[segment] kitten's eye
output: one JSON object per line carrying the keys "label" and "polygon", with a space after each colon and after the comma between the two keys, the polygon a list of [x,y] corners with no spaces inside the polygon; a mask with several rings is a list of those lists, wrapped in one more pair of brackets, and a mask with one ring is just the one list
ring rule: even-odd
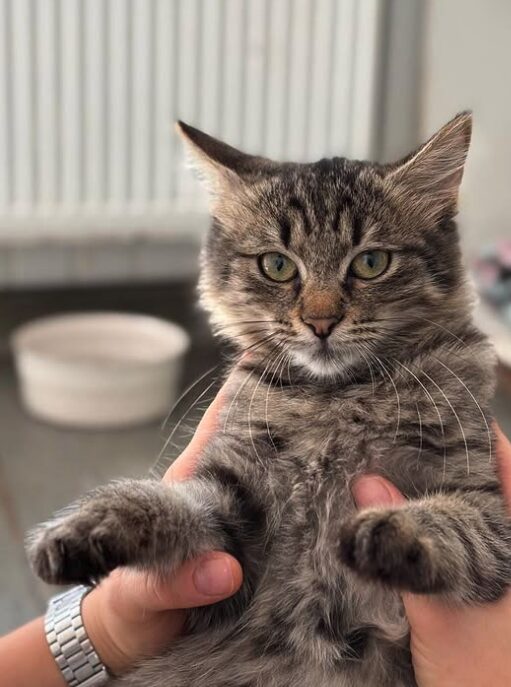
{"label": "kitten's eye", "polygon": [[357,277],[363,279],[372,279],[381,275],[388,267],[390,260],[390,256],[388,252],[381,250],[373,250],[361,253],[355,257],[350,266],[351,272]]}
{"label": "kitten's eye", "polygon": [[260,267],[265,276],[274,281],[281,282],[285,282],[289,281],[295,277],[297,273],[297,266],[289,257],[277,252],[270,252],[260,256],[259,261]]}

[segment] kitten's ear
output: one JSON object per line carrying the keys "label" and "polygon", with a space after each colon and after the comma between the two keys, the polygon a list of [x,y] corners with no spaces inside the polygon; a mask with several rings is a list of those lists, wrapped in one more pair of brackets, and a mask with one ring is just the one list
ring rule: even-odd
{"label": "kitten's ear", "polygon": [[436,211],[440,213],[456,212],[459,189],[463,174],[464,166],[470,143],[472,126],[472,116],[470,112],[461,112],[444,126],[416,151],[399,162],[391,166],[386,178],[392,181],[409,186],[411,190],[421,195],[431,204],[436,205]]}
{"label": "kitten's ear", "polygon": [[175,126],[185,144],[192,167],[198,172],[200,178],[205,181],[209,191],[215,196],[227,190],[232,193],[240,185],[243,178],[251,174],[256,173],[266,167],[270,167],[272,163],[264,158],[246,154],[179,120]]}

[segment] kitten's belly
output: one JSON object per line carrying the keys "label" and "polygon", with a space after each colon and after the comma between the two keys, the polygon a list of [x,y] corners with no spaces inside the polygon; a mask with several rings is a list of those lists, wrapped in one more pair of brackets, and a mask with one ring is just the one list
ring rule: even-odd
{"label": "kitten's belly", "polygon": [[[339,532],[341,520],[356,512],[346,480],[341,488],[336,480],[311,472],[307,477],[295,482],[268,548],[268,557],[252,600],[238,621],[234,621],[228,636],[241,635],[244,640],[234,653],[249,656],[251,661],[272,661],[296,664],[306,661],[307,670],[301,670],[298,684],[329,687],[381,687],[386,684],[382,675],[374,683],[367,680],[366,668],[382,662],[373,658],[381,651],[387,651],[388,642],[381,642],[384,637],[405,645],[408,629],[398,595],[360,581],[342,563],[339,556]],[[366,666],[359,681],[355,679],[353,664],[359,662]],[[306,682],[303,676],[316,665],[318,669],[313,680]],[[332,675],[325,675],[324,666],[332,666]],[[282,682],[283,687],[297,682]],[[228,638],[225,649],[229,652]]]}
{"label": "kitten's belly", "polygon": [[361,580],[342,563],[339,555],[340,543],[338,532],[341,521],[356,510],[348,493],[333,493],[331,497],[326,496],[320,505],[305,512],[302,523],[296,525],[295,533],[286,530],[285,515],[282,532],[277,533],[273,546],[273,555],[247,616],[242,621],[248,627],[264,655],[273,656],[288,652],[301,656],[306,655],[319,666],[349,664],[356,660],[366,660],[382,638],[399,642],[408,636],[408,628],[399,594]]}

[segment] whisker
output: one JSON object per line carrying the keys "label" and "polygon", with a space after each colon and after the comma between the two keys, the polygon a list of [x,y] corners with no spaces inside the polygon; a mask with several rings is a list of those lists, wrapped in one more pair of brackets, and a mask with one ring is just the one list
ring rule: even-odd
{"label": "whisker", "polygon": [[387,375],[393,387],[395,393],[397,405],[397,419],[395,432],[393,440],[393,444],[396,442],[399,431],[401,419],[401,404],[398,390],[392,377],[379,357],[373,354],[373,358],[374,358],[377,364],[379,364],[382,369]]}
{"label": "whisker", "polygon": [[181,402],[200,382],[219,368],[220,364],[217,364],[208,370],[203,374],[196,380],[186,388],[186,390],[182,393],[174,404],[164,420],[160,428],[161,431],[165,430],[165,428],[172,414]]}
{"label": "whisker", "polygon": [[435,409],[439,420],[440,426],[443,442],[443,466],[444,464],[443,474],[445,480],[446,462],[446,457],[447,452],[445,440],[445,431],[444,426],[440,412],[436,403],[434,399],[423,383],[421,381],[411,370],[399,361],[394,360],[413,377],[421,387],[425,393],[428,398],[431,402]]}
{"label": "whisker", "polygon": [[276,336],[276,332],[272,332],[262,339],[241,350],[241,355],[242,355],[250,351],[252,351],[261,345],[268,342],[269,341],[274,337]]}
{"label": "whisker", "polygon": [[470,473],[470,464],[469,451],[465,433],[464,429],[457,413],[454,407],[447,396],[443,390],[424,370],[420,370],[423,375],[432,382],[435,386],[440,392],[445,399],[451,410],[459,426],[462,436],[465,448],[467,465],[467,475],[471,474]]}
{"label": "whisker", "polygon": [[[458,336],[448,328],[442,324],[438,322],[422,316],[415,315],[411,320],[422,321],[426,322],[435,326],[451,336],[453,338],[465,347],[467,346],[466,342]],[[371,323],[396,322],[405,325],[410,324],[410,320],[405,320],[406,319],[395,317],[384,317],[376,320],[372,320]],[[399,334],[399,332],[394,332],[394,334]]]}
{"label": "whisker", "polygon": [[160,460],[165,453],[169,445],[183,421],[203,398],[208,391],[212,388],[217,381],[216,377],[203,391],[191,405],[181,417],[174,427],[159,454],[156,463],[156,467]]}
{"label": "whisker", "polygon": [[269,359],[260,375],[258,380],[255,386],[249,403],[247,417],[249,434],[252,446],[259,462],[263,465],[264,464],[257,450],[253,436],[251,422],[251,411],[254,400],[256,394],[260,384],[265,375],[268,368],[274,360],[273,353],[279,349],[281,344],[282,343],[278,342],[270,352],[268,356]]}
{"label": "whisker", "polygon": [[248,373],[244,380],[241,382],[230,404],[224,421],[223,432],[225,433],[227,430],[227,426],[230,414],[237,399],[240,393],[254,373],[254,370],[248,370]]}
{"label": "whisker", "polygon": [[486,417],[480,405],[475,397],[463,380],[449,367],[440,360],[434,356],[434,359],[439,363],[450,373],[455,377],[466,390],[471,397],[478,409],[485,425],[488,437],[489,450],[490,458],[490,462],[491,462],[493,454],[492,437],[490,428]]}
{"label": "whisker", "polygon": [[[228,336],[232,339],[239,339],[243,337],[266,333],[271,334],[275,334],[279,332],[269,332],[268,328],[264,327],[265,328],[253,329],[246,331],[240,331],[235,334],[229,334]],[[222,337],[225,333],[223,332],[217,332]]]}
{"label": "whisker", "polygon": [[[161,460],[168,448],[172,443],[173,438],[185,419],[200,402],[208,391],[214,386],[218,378],[215,378],[201,393],[188,408],[183,414],[173,428],[169,436],[165,442],[156,460],[152,470],[157,470]],[[184,392],[173,407],[162,427],[163,428],[174,410],[184,397],[204,379],[210,374],[219,368],[220,364],[218,364],[205,373]],[[273,333],[244,349],[243,354],[258,347],[263,345],[275,335]]]}
{"label": "whisker", "polygon": [[258,324],[263,323],[272,324],[279,323],[279,321],[274,319],[262,319],[260,320],[238,320],[235,322],[229,322],[213,325],[216,327],[223,327],[221,328],[230,327],[235,327],[252,324]]}
{"label": "whisker", "polygon": [[[292,382],[291,375],[291,364],[292,360],[291,355],[288,354],[287,361],[287,374],[290,387],[291,389],[294,386]],[[282,391],[284,391],[282,383],[282,379],[281,381],[281,385]]]}
{"label": "whisker", "polygon": [[275,364],[276,366],[274,370],[269,384],[268,384],[265,402],[265,420],[267,429],[267,433],[270,440],[276,453],[278,453],[277,448],[273,440],[270,430],[268,416],[268,410],[269,396],[270,392],[275,376],[279,369],[280,361],[285,359],[286,353],[285,348],[278,357],[278,359]]}
{"label": "whisker", "polygon": [[[253,371],[249,371],[249,373],[245,379],[241,383],[229,406],[224,422],[223,430],[224,434],[227,430],[227,426],[230,414],[233,408],[234,404],[240,393],[253,374]],[[264,338],[258,345],[262,345],[270,340],[276,335],[271,334]],[[255,350],[252,345],[243,351],[243,354],[251,350]]]}
{"label": "whisker", "polygon": [[423,439],[422,420],[420,412],[418,403],[417,402],[415,403],[419,422],[419,441],[420,441],[418,454],[417,457],[417,466],[418,466],[422,452],[423,446]]}
{"label": "whisker", "polygon": [[422,317],[418,318],[436,326],[444,331],[450,335],[464,346],[466,346],[466,345],[465,341],[455,334],[450,330],[448,328],[437,322],[424,317]]}
{"label": "whisker", "polygon": [[363,342],[359,341],[355,343],[355,348],[360,355],[361,355],[367,366],[370,374],[372,387],[372,395],[374,398],[375,392],[375,383],[374,372],[369,359],[368,359],[364,353],[364,350],[367,355],[371,356],[371,352],[367,349],[367,345]]}

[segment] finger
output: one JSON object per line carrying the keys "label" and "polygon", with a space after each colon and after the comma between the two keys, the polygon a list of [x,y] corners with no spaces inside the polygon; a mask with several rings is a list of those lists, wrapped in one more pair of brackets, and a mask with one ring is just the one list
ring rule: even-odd
{"label": "finger", "polygon": [[356,504],[360,508],[390,506],[398,506],[403,504],[406,500],[395,486],[380,476],[374,475],[365,475],[356,479],[351,488],[352,494]]}
{"label": "finger", "polygon": [[409,593],[403,593],[402,596],[407,616],[411,626],[414,628],[422,628],[427,632],[436,635],[447,625],[447,619],[452,614],[458,613],[458,609],[452,609],[446,604],[439,599],[432,597],[416,595]]}
{"label": "finger", "polygon": [[243,576],[239,563],[230,555],[220,552],[212,552],[193,560],[188,561],[175,572],[167,577],[150,573],[142,573],[128,569],[117,569],[108,579],[112,581],[110,587],[115,590],[115,603],[123,609],[123,615],[136,618],[140,616],[140,612],[178,610],[212,604],[228,597],[235,593],[241,585]]}
{"label": "finger", "polygon": [[223,385],[213,401],[207,409],[197,427],[190,443],[168,469],[163,477],[163,481],[183,480],[187,479],[194,473],[198,459],[202,451],[214,435],[218,429],[221,411],[229,394],[229,389],[232,382],[232,372]]}
{"label": "finger", "polygon": [[195,470],[196,465],[201,452],[208,443],[218,428],[218,423],[221,409],[224,403],[225,392],[226,384],[220,390],[211,404],[207,409],[198,425],[191,441],[181,454],[172,464],[168,469],[163,477],[163,481],[185,480],[191,476]]}
{"label": "finger", "polygon": [[503,492],[505,496],[509,509],[511,510],[511,443],[503,433],[499,426],[495,426],[495,432],[497,439],[496,453],[498,461],[500,478],[501,478]]}
{"label": "finger", "polygon": [[152,591],[153,597],[150,607],[154,610],[184,609],[213,604],[234,594],[241,586],[243,577],[241,566],[232,556],[219,552],[214,552],[205,555],[198,559],[186,562],[172,577],[166,580],[155,579]]}

